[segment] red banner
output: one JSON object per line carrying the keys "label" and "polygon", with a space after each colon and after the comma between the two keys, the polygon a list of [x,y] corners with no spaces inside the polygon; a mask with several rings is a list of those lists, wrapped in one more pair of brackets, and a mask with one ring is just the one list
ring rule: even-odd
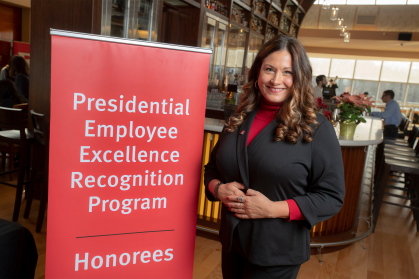
{"label": "red banner", "polygon": [[27,62],[30,66],[30,45],[31,44],[22,42],[14,41],[13,44],[13,55],[19,55],[23,57]]}
{"label": "red banner", "polygon": [[52,31],[51,83],[51,118],[48,222],[46,272],[46,278],[192,278],[193,260],[196,225],[197,200],[200,175],[208,69],[210,54],[200,49],[172,49],[169,45],[157,44],[145,46],[131,40],[105,41],[106,37],[93,36],[89,39],[55,35]]}

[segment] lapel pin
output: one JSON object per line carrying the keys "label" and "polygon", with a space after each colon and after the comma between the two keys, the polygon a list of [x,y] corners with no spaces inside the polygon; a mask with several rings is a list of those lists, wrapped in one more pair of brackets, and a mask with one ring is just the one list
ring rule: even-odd
{"label": "lapel pin", "polygon": [[241,130],[240,135],[242,135],[246,132],[244,131],[242,131]]}

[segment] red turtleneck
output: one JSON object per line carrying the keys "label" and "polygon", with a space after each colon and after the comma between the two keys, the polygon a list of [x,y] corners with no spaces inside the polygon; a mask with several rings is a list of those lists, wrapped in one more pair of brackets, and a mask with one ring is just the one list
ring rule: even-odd
{"label": "red turtleneck", "polygon": [[[251,142],[271,121],[275,119],[278,110],[282,109],[282,103],[276,104],[270,103],[263,98],[258,111],[253,122],[250,130],[248,136],[247,143],[247,147]],[[290,215],[289,221],[296,220],[305,220],[305,218],[302,214],[297,204],[293,199],[286,200],[287,204],[288,203]]]}

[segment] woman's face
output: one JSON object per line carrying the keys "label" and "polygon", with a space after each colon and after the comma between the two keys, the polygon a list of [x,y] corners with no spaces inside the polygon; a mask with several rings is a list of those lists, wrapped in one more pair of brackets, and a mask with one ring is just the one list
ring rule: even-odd
{"label": "woman's face", "polygon": [[260,72],[258,79],[258,85],[263,96],[268,102],[273,103],[279,103],[283,102],[290,96],[293,83],[293,79],[292,58],[289,52],[285,50],[281,51],[277,51],[272,53],[264,59]]}

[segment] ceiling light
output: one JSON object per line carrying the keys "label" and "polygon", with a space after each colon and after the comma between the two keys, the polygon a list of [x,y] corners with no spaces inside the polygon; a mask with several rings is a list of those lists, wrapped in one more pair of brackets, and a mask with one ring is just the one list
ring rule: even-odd
{"label": "ceiling light", "polygon": [[333,21],[337,20],[338,16],[338,14],[339,8],[335,7],[333,7],[331,13],[330,19]]}
{"label": "ceiling light", "polygon": [[344,35],[347,31],[347,26],[345,25],[343,26],[342,27],[340,32],[340,36],[344,36]]}
{"label": "ceiling light", "polygon": [[349,42],[350,40],[350,33],[349,32],[345,32],[344,35],[344,42]]}
{"label": "ceiling light", "polygon": [[324,0],[323,5],[323,9],[329,9],[330,7],[330,5],[329,0]]}
{"label": "ceiling light", "polygon": [[338,18],[337,21],[337,29],[341,29],[343,25],[344,19],[342,18]]}

